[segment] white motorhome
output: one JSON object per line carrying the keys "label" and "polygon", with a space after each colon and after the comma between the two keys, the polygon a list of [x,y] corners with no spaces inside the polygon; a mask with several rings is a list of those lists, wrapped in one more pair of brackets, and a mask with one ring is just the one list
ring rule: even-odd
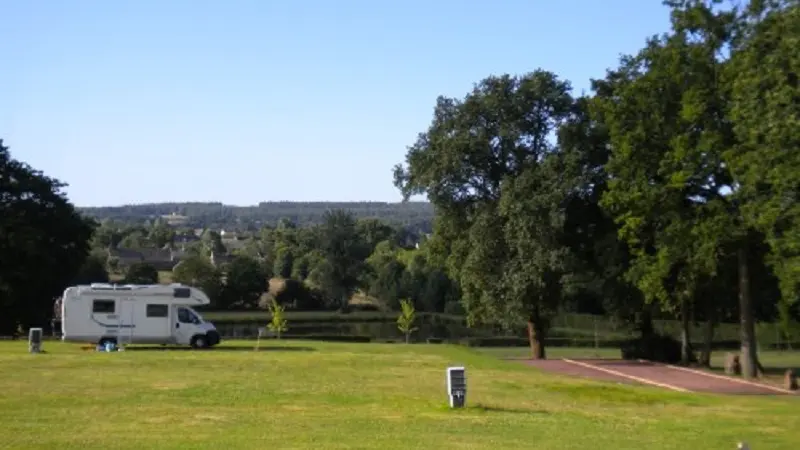
{"label": "white motorhome", "polygon": [[72,342],[89,342],[104,345],[109,341],[118,345],[129,344],[166,344],[189,345],[194,348],[208,348],[220,342],[220,336],[213,324],[204,320],[192,307],[211,303],[209,297],[199,289],[181,284],[163,285],[120,285],[100,283],[68,287],[64,292],[60,307],[62,340]]}

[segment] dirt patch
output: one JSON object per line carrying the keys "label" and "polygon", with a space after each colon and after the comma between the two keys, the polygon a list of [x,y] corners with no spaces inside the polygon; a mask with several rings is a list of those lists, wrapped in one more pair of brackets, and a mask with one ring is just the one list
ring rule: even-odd
{"label": "dirt patch", "polygon": [[707,372],[645,361],[633,361],[602,359],[582,359],[580,360],[547,360],[541,361],[521,360],[526,364],[548,372],[609,382],[657,386],[682,392],[696,392],[735,395],[791,395],[791,393],[756,382],[749,382]]}

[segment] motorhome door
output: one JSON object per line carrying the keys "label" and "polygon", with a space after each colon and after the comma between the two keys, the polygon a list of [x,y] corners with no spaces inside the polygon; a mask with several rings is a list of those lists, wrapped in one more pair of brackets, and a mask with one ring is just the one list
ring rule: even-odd
{"label": "motorhome door", "polygon": [[184,345],[190,344],[194,331],[194,316],[188,308],[181,306],[175,306],[174,325],[174,337],[177,344]]}

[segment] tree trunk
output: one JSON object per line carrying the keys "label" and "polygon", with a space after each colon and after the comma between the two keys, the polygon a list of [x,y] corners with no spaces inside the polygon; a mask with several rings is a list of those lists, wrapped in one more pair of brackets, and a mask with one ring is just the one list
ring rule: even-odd
{"label": "tree trunk", "polygon": [[651,337],[655,334],[655,330],[651,313],[647,304],[641,313],[640,312],[638,323],[638,329],[640,333],[642,339],[647,339]]}
{"label": "tree trunk", "polygon": [[693,358],[693,352],[691,344],[690,327],[690,319],[689,302],[686,295],[683,295],[680,303],[681,325],[681,360],[682,364],[687,365],[691,363]]}
{"label": "tree trunk", "polygon": [[709,316],[705,324],[704,330],[703,343],[703,347],[699,362],[702,366],[706,367],[710,367],[710,362],[712,351],[712,346],[715,328],[716,326],[715,319],[711,316]]}
{"label": "tree trunk", "polygon": [[738,269],[738,273],[740,317],[741,363],[743,378],[756,378],[758,375],[759,364],[757,352],[753,308],[750,287],[750,279],[747,248],[745,245],[737,251]]}
{"label": "tree trunk", "polygon": [[535,360],[546,359],[545,344],[545,330],[542,322],[537,314],[533,314],[528,321],[528,335],[531,352],[531,358]]}

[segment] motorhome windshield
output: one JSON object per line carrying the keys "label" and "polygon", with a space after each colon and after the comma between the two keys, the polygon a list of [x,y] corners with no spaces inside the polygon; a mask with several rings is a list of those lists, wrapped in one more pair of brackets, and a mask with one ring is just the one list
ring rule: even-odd
{"label": "motorhome windshield", "polygon": [[196,323],[198,324],[203,322],[197,313],[190,308],[185,306],[178,309],[178,320],[182,323]]}
{"label": "motorhome windshield", "polygon": [[203,323],[203,321],[202,316],[192,309],[190,308],[188,308],[189,311],[192,318],[194,322],[199,323]]}

